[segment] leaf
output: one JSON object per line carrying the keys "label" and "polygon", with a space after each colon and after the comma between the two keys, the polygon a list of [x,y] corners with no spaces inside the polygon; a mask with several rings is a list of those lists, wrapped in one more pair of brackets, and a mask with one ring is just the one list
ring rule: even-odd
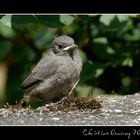
{"label": "leaf", "polygon": [[67,15],[60,15],[60,20],[63,24],[68,25],[70,25],[72,22],[73,24],[73,22],[75,18],[73,16]]}
{"label": "leaf", "polygon": [[6,26],[2,23],[0,21],[0,33],[3,37],[8,38],[12,38],[15,34],[14,30],[13,29],[8,27],[9,26]]}
{"label": "leaf", "polygon": [[40,22],[45,25],[49,27],[56,27],[54,28],[58,27],[61,27],[65,25],[61,23],[59,17],[59,15],[36,15],[36,16],[39,21]]}
{"label": "leaf", "polygon": [[99,32],[99,27],[96,25],[92,23],[90,29],[91,27],[91,34],[93,37],[98,35],[100,31]]}
{"label": "leaf", "polygon": [[88,96],[97,95],[101,95],[105,94],[105,91],[102,89],[98,87],[94,87],[86,84],[79,84],[78,86],[77,84],[76,90],[77,94],[75,95],[80,96]]}
{"label": "leaf", "polygon": [[134,34],[126,33],[123,37],[126,41],[130,41],[132,42],[135,41],[133,42],[138,41],[140,40],[140,33],[136,34]]}
{"label": "leaf", "polygon": [[117,15],[118,20],[121,22],[127,21],[129,19],[128,16],[129,15]]}
{"label": "leaf", "polygon": [[115,16],[116,15],[102,15],[101,17],[100,15],[99,21],[104,24],[108,26],[108,24],[109,26],[111,22]]}
{"label": "leaf", "polygon": [[4,24],[6,26],[10,27],[11,29],[11,19],[12,15],[7,15],[3,16],[0,20],[0,22]]}
{"label": "leaf", "polygon": [[121,82],[123,86],[130,86],[130,85],[132,81],[130,77],[129,76],[125,76],[127,77],[122,78]]}
{"label": "leaf", "polygon": [[103,60],[111,60],[114,56],[115,52],[116,53],[112,46],[110,46],[106,43],[109,42],[104,38],[97,38],[96,40],[96,37],[93,41],[94,45],[93,43],[92,51],[96,54],[96,56]]}
{"label": "leaf", "polygon": [[98,95],[96,96],[100,95],[104,95],[106,93],[104,89],[97,87],[93,87],[92,91],[92,95]]}
{"label": "leaf", "polygon": [[[118,54],[120,55],[116,56],[114,60],[113,59],[113,63],[112,66],[115,67],[120,65],[123,66],[127,66],[132,67],[133,65],[133,58],[131,54],[129,53],[123,53],[122,51],[122,54],[120,51],[116,53]],[[119,54],[119,53],[120,53],[121,54]]]}
{"label": "leaf", "polygon": [[108,42],[107,38],[103,37],[98,37],[94,39],[93,42],[98,43],[107,44]]}
{"label": "leaf", "polygon": [[11,20],[12,24],[12,27],[18,30],[24,31],[25,30],[32,30],[37,28],[37,21],[35,17],[36,16],[30,15],[13,15]]}
{"label": "leaf", "polygon": [[88,85],[82,85],[84,84],[80,85],[77,85],[76,90],[77,93],[78,91],[78,96],[89,96],[91,92],[93,87]]}
{"label": "leaf", "polygon": [[81,82],[85,82],[95,78],[97,78],[101,75],[102,75],[106,67],[106,65],[104,64],[97,63],[93,63],[89,61],[88,61],[84,63],[83,69],[81,73],[81,79],[80,77],[81,81]]}
{"label": "leaf", "polygon": [[11,48],[11,43],[7,41],[1,41],[0,44],[0,61],[4,59],[9,52]]}
{"label": "leaf", "polygon": [[41,48],[45,48],[50,47],[50,45],[54,37],[54,36],[53,32],[49,32],[47,28],[44,29],[44,27],[42,31],[41,29],[41,31],[36,33],[34,40],[37,47]]}
{"label": "leaf", "polygon": [[97,68],[95,71],[95,78],[99,77],[102,73],[103,75],[104,69],[102,68]]}
{"label": "leaf", "polygon": [[132,67],[133,65],[133,59],[130,57],[128,57],[122,61],[122,65],[124,66],[128,66]]}
{"label": "leaf", "polygon": [[[111,22],[109,28],[109,30],[113,30],[118,32],[118,31],[123,29],[126,25],[127,24],[127,20],[122,20],[124,19],[119,17],[118,19],[118,16],[115,16]],[[120,18],[120,19],[119,20],[119,18]]]}

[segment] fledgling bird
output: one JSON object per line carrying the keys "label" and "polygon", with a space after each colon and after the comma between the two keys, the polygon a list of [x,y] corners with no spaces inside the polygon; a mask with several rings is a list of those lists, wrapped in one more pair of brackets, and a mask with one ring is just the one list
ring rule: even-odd
{"label": "fledgling bird", "polygon": [[22,100],[22,103],[28,104],[31,98],[33,97],[41,100],[45,103],[57,101],[61,100],[64,97],[66,97],[72,93],[72,92],[79,80],[80,74],[82,67],[82,61],[79,54],[77,50],[78,46],[74,44],[74,40],[70,37],[65,35],[63,35],[54,39],[54,40],[51,45],[51,47],[48,51],[47,55],[41,59],[38,63],[34,68],[29,76],[23,81],[21,85],[21,89],[25,92],[24,97]]}

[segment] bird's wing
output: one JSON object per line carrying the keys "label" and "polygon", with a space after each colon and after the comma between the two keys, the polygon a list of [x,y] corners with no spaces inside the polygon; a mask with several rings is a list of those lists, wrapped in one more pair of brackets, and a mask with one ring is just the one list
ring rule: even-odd
{"label": "bird's wing", "polygon": [[57,70],[60,65],[59,61],[56,59],[51,58],[51,59],[47,57],[43,57],[45,58],[42,58],[33,70],[31,74],[23,81],[21,85],[21,89],[25,90],[33,87],[37,85],[45,79],[48,78],[54,74]]}

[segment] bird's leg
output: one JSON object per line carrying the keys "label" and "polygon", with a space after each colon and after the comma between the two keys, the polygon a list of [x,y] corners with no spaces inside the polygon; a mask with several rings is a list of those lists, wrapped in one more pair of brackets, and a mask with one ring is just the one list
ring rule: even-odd
{"label": "bird's leg", "polygon": [[51,103],[49,104],[53,106],[56,105],[63,103],[68,100],[68,97],[63,97],[62,99],[57,102],[53,103]]}
{"label": "bird's leg", "polygon": [[69,97],[71,95],[73,91],[76,87],[77,83],[78,85],[79,80],[74,84],[73,84],[72,88],[69,93]]}

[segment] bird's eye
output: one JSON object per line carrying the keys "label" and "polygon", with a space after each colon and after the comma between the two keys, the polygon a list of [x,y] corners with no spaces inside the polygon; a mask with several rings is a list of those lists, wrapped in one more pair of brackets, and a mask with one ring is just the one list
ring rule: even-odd
{"label": "bird's eye", "polygon": [[59,48],[63,48],[63,46],[62,45],[58,45]]}

